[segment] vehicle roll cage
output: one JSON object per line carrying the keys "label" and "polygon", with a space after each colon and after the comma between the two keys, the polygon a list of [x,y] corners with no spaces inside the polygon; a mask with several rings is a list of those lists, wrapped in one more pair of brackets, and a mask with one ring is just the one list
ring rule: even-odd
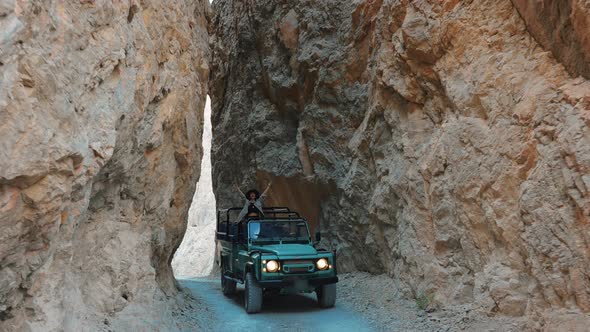
{"label": "vehicle roll cage", "polygon": [[[262,221],[266,220],[271,221],[299,220],[306,221],[305,219],[300,216],[298,212],[292,211],[287,207],[263,207],[263,216],[257,217],[245,217],[241,220],[237,220],[239,213],[242,209],[241,207],[233,207],[226,209],[221,209],[217,211],[216,237],[218,240],[233,241],[240,238],[241,233],[243,233],[243,225],[247,225],[251,221]],[[234,213],[233,220],[231,218]]]}

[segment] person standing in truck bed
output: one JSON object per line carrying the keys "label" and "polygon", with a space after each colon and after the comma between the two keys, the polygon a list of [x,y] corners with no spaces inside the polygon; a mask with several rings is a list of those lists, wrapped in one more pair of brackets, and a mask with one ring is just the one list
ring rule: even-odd
{"label": "person standing in truck bed", "polygon": [[237,220],[239,221],[246,217],[259,217],[264,215],[263,212],[262,200],[265,198],[268,191],[271,185],[270,181],[261,195],[256,189],[250,189],[244,194],[236,184],[235,186],[238,191],[245,199],[245,203],[243,209],[241,210]]}

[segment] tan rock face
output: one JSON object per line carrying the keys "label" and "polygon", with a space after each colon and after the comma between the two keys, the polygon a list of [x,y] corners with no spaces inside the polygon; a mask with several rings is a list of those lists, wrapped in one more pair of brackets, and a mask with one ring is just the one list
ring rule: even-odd
{"label": "tan rock face", "polygon": [[574,76],[580,75],[590,79],[590,0],[543,0],[539,1],[519,0],[512,1],[524,20],[530,33],[543,47],[551,52],[566,68]]}
{"label": "tan rock face", "polygon": [[[110,324],[119,329],[147,326],[174,326],[168,309],[157,302],[176,292],[170,261],[184,234],[188,209],[199,173],[201,150],[202,112],[204,106],[208,79],[206,14],[209,4],[205,1],[169,2],[151,1],[95,1],[41,2],[2,0],[0,4],[0,317],[0,329],[53,329],[80,330],[82,324]],[[116,324],[120,317],[135,317],[135,325]],[[153,311],[147,320],[137,321],[136,316],[151,307]]]}
{"label": "tan rock face", "polygon": [[[471,303],[490,315],[529,316],[530,328],[539,328],[543,318],[556,327],[555,313],[564,309],[582,325],[590,309],[589,169],[590,165],[590,81],[572,78],[561,64],[588,62],[574,52],[556,59],[532,37],[511,1],[320,1],[288,1],[268,0],[247,4],[241,1],[216,2],[213,74],[213,183],[219,207],[240,203],[231,185],[233,177],[246,188],[274,179],[270,204],[287,204],[301,209],[323,232],[325,245],[338,250],[340,269],[388,273],[399,281],[401,290],[410,298],[425,294],[433,307]],[[583,44],[584,35],[563,35],[566,45]],[[577,6],[578,22],[589,18]]]}

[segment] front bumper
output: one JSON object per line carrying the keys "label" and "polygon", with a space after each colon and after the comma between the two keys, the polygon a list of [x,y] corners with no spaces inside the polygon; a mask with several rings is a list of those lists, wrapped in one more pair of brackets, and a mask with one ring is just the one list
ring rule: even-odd
{"label": "front bumper", "polygon": [[313,287],[318,287],[322,285],[337,283],[339,278],[335,275],[334,277],[322,278],[307,279],[299,278],[292,278],[286,277],[285,279],[275,280],[268,280],[258,281],[259,285],[263,288],[286,288],[295,287],[298,283],[305,282],[309,285]]}

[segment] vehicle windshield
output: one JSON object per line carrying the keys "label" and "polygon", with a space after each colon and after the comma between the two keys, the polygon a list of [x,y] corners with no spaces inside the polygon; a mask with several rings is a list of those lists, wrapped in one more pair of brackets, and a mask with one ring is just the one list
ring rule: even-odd
{"label": "vehicle windshield", "polygon": [[310,239],[307,223],[300,220],[296,221],[292,220],[284,221],[278,221],[251,221],[249,224],[249,237],[252,243],[266,244],[287,243],[309,243]]}

